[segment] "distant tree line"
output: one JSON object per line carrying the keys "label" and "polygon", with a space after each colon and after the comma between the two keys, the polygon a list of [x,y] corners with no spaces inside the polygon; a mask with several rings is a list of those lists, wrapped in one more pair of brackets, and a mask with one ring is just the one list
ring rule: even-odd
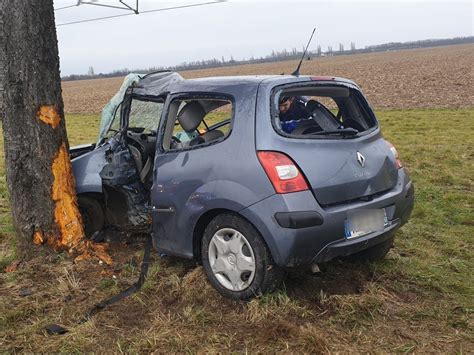
{"label": "distant tree line", "polygon": [[[294,48],[290,50],[285,49],[278,51],[274,50],[269,54],[263,57],[254,58],[253,56],[248,59],[236,60],[231,56],[227,61],[223,56],[220,60],[215,58],[211,59],[188,62],[184,62],[175,66],[167,66],[151,67],[147,69],[138,69],[130,70],[127,68],[113,71],[109,73],[95,73],[94,68],[90,66],[86,75],[74,74],[62,77],[63,81],[115,77],[119,77],[124,76],[130,73],[147,73],[162,70],[180,71],[224,67],[242,64],[252,64],[259,63],[274,62],[301,58],[304,49],[300,50]],[[468,37],[459,37],[448,39],[430,39],[417,41],[403,42],[393,42],[377,45],[368,46],[357,49],[355,42],[351,42],[350,49],[344,51],[344,45],[340,42],[338,51],[333,51],[332,46],[328,46],[327,51],[322,51],[321,47],[319,44],[316,51],[309,51],[305,59],[309,60],[314,57],[318,57],[377,52],[440,46],[461,44],[474,43],[474,36]]]}

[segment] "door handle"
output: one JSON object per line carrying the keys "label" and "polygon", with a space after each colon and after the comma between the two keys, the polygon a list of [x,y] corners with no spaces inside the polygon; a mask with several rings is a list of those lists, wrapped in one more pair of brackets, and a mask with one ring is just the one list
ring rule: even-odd
{"label": "door handle", "polygon": [[160,212],[171,213],[175,212],[175,209],[172,207],[159,208],[155,206],[151,206],[153,207],[151,208],[153,212]]}

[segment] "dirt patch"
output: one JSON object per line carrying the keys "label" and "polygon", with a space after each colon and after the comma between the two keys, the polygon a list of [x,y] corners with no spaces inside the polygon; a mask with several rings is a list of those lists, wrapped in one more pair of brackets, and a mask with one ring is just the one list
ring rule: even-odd
{"label": "dirt patch", "polygon": [[[381,108],[401,108],[470,107],[474,106],[472,66],[474,59],[474,44],[461,45],[356,55],[319,58],[304,62],[301,72],[305,75],[327,75],[344,77],[353,80],[361,87],[373,106]],[[111,78],[77,81],[69,81],[62,84],[66,113],[100,113],[103,107],[119,88],[123,78]],[[270,74],[292,73],[296,67],[298,61],[284,61],[282,62],[256,64],[201,70],[185,71],[180,73],[186,78],[190,79],[199,77],[218,76]]]}

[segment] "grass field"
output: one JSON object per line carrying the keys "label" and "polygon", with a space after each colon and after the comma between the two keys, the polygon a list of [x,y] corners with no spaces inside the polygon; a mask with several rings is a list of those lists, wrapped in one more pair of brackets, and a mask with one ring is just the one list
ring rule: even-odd
{"label": "grass field", "polygon": [[[321,273],[314,275],[292,271],[281,291],[246,303],[239,303],[223,299],[207,282],[202,268],[193,263],[169,257],[161,258],[154,254],[149,279],[139,293],[111,307],[84,324],[76,324],[86,310],[98,301],[117,292],[136,280],[142,249],[140,240],[130,245],[120,244],[109,246],[115,264],[110,268],[91,260],[75,264],[65,255],[58,255],[38,248],[38,256],[28,263],[20,264],[17,271],[6,273],[2,270],[15,259],[14,235],[9,212],[4,171],[3,149],[0,152],[0,352],[146,352],[156,350],[161,352],[232,351],[293,351],[324,352],[328,351],[453,352],[472,352],[474,348],[473,318],[474,314],[474,244],[473,187],[474,165],[474,108],[461,109],[413,109],[377,111],[385,137],[395,144],[416,186],[416,203],[411,222],[398,231],[395,246],[384,261],[369,265],[335,261],[324,266]],[[97,116],[69,114],[67,120],[71,145],[95,140],[98,124]],[[59,336],[46,335],[43,328],[48,323],[59,323],[70,329],[67,334]],[[33,293],[25,297],[19,296],[24,287]]]}

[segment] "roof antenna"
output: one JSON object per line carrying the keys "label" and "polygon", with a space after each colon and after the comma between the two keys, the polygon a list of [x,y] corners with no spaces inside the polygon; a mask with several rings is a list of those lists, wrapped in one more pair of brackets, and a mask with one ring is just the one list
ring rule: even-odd
{"label": "roof antenna", "polygon": [[300,75],[300,71],[299,71],[303,60],[306,54],[308,48],[310,44],[316,29],[315,27],[312,32],[311,36],[305,49],[302,56],[297,68],[291,75],[295,76],[299,76]]}

